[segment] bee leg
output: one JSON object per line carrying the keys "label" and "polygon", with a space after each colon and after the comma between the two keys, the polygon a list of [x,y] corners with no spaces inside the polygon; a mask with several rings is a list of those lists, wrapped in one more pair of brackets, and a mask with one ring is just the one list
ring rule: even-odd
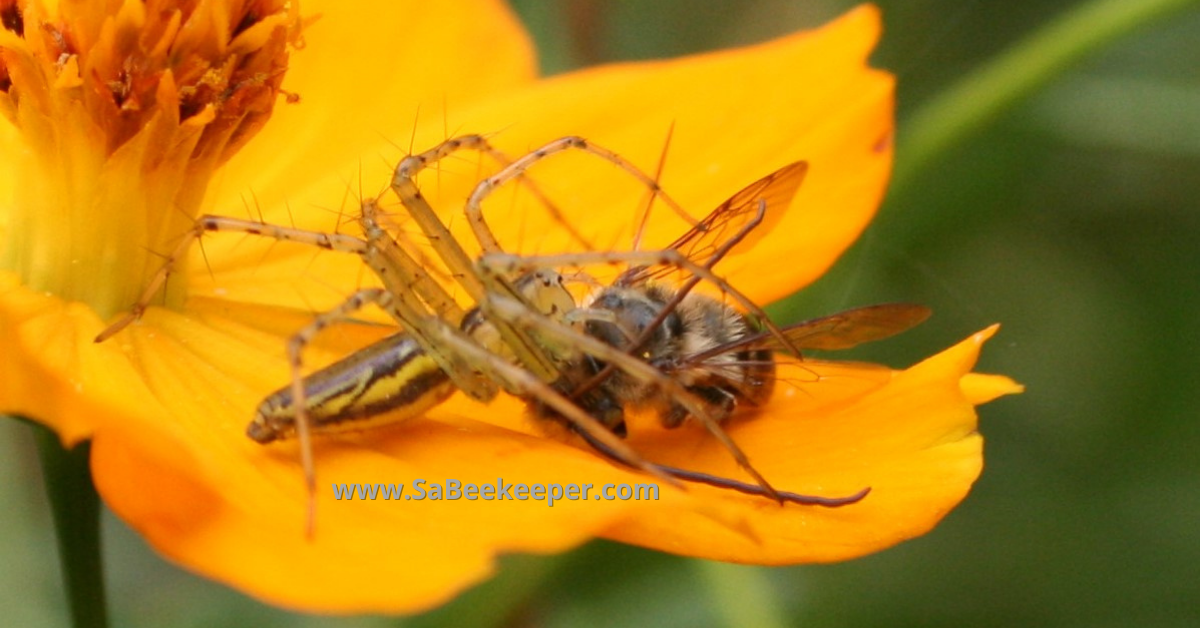
{"label": "bee leg", "polygon": [[[585,356],[577,364],[564,372],[562,377],[550,386],[558,392],[569,398],[587,414],[595,419],[616,436],[624,438],[627,434],[623,404],[607,389],[599,387],[590,390],[581,395],[574,395],[575,389],[579,381],[593,375],[601,369],[603,365],[589,356]],[[528,406],[533,416],[566,424],[570,428],[574,429],[565,417],[540,400],[534,398]]]}
{"label": "bee leg", "polygon": [[[702,401],[708,416],[717,422],[722,423],[729,418],[736,407],[736,396],[728,390],[715,386],[694,386],[686,389]],[[676,428],[683,424],[691,415],[688,410],[678,403],[674,402],[659,414],[660,422],[665,428],[671,429]]]}
{"label": "bee leg", "polygon": [[[617,436],[623,438],[627,436],[627,428],[625,420],[624,405],[610,390],[602,388],[593,389],[577,397],[574,396],[575,388],[581,380],[587,378],[571,376],[566,379],[564,386],[569,389],[563,391],[580,405],[589,415],[593,416]],[[586,366],[587,377],[594,375],[603,368],[603,363],[598,361],[592,356],[585,354],[583,362]]]}
{"label": "bee leg", "polygon": [[[575,401],[578,405],[617,436],[623,438],[628,435],[623,405],[611,395],[599,390],[589,392]],[[563,392],[568,394],[574,390],[575,381],[569,381],[566,386],[570,389]]]}
{"label": "bee leg", "polygon": [[[596,389],[579,398],[571,399],[575,404],[616,436],[622,438],[626,437],[628,432],[623,408],[618,401]],[[535,399],[529,402],[529,409],[532,415],[540,419],[545,419],[564,424],[573,431],[578,431],[563,415],[540,400]],[[573,391],[574,381],[563,380],[561,384],[556,384],[552,387],[564,395]]]}

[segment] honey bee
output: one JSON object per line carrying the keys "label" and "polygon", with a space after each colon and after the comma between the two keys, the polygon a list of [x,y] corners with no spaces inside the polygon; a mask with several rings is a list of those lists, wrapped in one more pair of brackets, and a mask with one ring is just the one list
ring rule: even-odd
{"label": "honey bee", "polygon": [[[761,405],[769,399],[776,385],[776,352],[799,359],[801,349],[838,350],[890,337],[923,322],[932,313],[924,306],[904,303],[882,304],[857,308],[777,329],[752,303],[710,270],[731,251],[752,245],[778,217],[803,180],[808,167],[800,161],[784,167],[739,191],[662,251],[569,254],[522,260],[506,258],[503,264],[509,272],[543,266],[631,260],[654,263],[634,263],[609,285],[599,289],[567,317],[582,322],[583,332],[622,353],[637,357],[696,397],[708,419],[723,423],[740,407]],[[657,382],[616,369],[600,356],[589,354],[564,370],[572,375],[557,384],[616,435],[627,434],[624,418],[626,408],[656,412],[663,427],[675,428],[696,415]],[[733,296],[754,314],[743,313],[726,302],[692,290],[702,278],[716,285],[727,295]],[[698,273],[679,287],[673,287],[664,278],[679,268]],[[533,401],[534,415],[553,418],[555,412]],[[495,255],[486,261],[501,266]]]}
{"label": "honey bee", "polygon": [[[924,306],[902,303],[873,305],[849,310],[781,328],[790,345],[785,347],[769,333],[760,331],[748,317],[729,306],[704,294],[688,294],[670,311],[674,291],[662,285],[649,285],[634,288],[615,286],[601,290],[590,306],[614,313],[613,321],[588,321],[587,333],[623,351],[637,351],[639,357],[701,399],[708,416],[723,423],[741,406],[762,406],[772,395],[776,382],[776,353],[798,349],[842,350],[901,333],[927,319],[931,312]],[[605,414],[606,424],[617,434],[625,434],[624,418],[610,408],[646,408],[658,414],[662,426],[675,429],[691,416],[688,410],[654,385],[615,370],[598,384],[601,394],[589,396],[598,407],[610,409]],[[603,372],[607,365],[598,359],[588,361],[594,376]],[[648,332],[649,339],[637,349],[633,340]],[[661,316],[662,323],[650,325]]]}

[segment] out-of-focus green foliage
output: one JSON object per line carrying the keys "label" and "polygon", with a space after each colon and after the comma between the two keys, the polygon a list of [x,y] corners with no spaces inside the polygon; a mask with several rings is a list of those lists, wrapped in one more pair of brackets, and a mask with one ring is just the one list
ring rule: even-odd
{"label": "out-of-focus green foliage", "polygon": [[[901,366],[999,320],[1005,327],[985,352],[979,369],[1010,374],[1028,386],[1028,393],[982,408],[988,467],[970,497],[933,533],[875,556],[839,565],[768,569],[711,565],[607,543],[595,543],[563,558],[514,558],[499,578],[415,625],[460,625],[479,622],[555,627],[610,625],[728,625],[730,606],[714,587],[761,591],[768,618],[806,626],[1191,626],[1200,615],[1200,481],[1197,469],[1200,429],[1200,139],[1200,11],[1192,10],[1122,39],[1067,72],[953,150],[935,159],[890,197],[877,223],[827,277],[775,311],[793,319],[878,301],[907,300],[932,305],[937,315],[922,328],[859,355]],[[825,22],[851,5],[831,0],[522,1],[515,3],[538,38],[548,73],[615,59],[664,57],[754,41]],[[1033,1],[893,0],[882,2],[887,30],[874,62],[899,76],[899,125],[930,99],[1076,3]],[[125,626],[300,625],[375,626],[401,623],[389,618],[328,619],[291,616],[169,567],[111,519],[105,529],[113,624]],[[1,491],[0,604],[12,626],[66,626],[47,515],[23,426],[0,424],[0,469],[8,488]]]}

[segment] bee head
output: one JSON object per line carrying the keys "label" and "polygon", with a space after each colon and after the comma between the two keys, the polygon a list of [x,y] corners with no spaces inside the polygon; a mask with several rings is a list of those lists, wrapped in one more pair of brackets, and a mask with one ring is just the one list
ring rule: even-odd
{"label": "bee head", "polygon": [[[588,334],[614,347],[627,350],[658,318],[666,304],[666,299],[658,291],[627,288],[608,288],[600,293],[590,304],[590,308],[610,313],[611,319],[591,319],[585,325]],[[677,355],[680,341],[684,331],[681,317],[675,312],[670,312],[653,330],[652,334],[636,355],[640,358],[651,363]]]}

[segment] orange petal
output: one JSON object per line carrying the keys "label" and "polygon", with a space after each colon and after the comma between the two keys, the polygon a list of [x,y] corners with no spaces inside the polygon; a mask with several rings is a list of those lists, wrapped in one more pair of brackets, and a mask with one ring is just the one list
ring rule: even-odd
{"label": "orange petal", "polygon": [[961,385],[964,394],[973,404],[978,405],[991,401],[1001,396],[1012,394],[1017,394],[1024,391],[1024,387],[1005,376],[976,373],[969,373],[962,378]]}
{"label": "orange petal", "polygon": [[78,303],[67,304],[54,297],[34,293],[23,287],[12,273],[0,271],[0,345],[6,348],[4,360],[0,360],[0,414],[13,414],[37,419],[54,428],[68,447],[90,436],[97,426],[124,421],[128,412],[153,416],[160,408],[145,405],[130,407],[125,404],[128,397],[144,396],[145,388],[139,376],[120,353],[112,350],[95,351],[89,335],[99,329],[99,321],[91,310]]}
{"label": "orange petal", "polygon": [[[663,508],[638,512],[641,516],[607,531],[608,538],[672,552],[723,560],[767,564],[838,561],[864,555],[927,532],[966,495],[982,467],[982,444],[973,403],[960,386],[994,327],[908,369],[892,374],[859,366],[805,362],[806,367],[823,379],[781,389],[759,415],[728,430],[758,470],[779,489],[829,497],[847,496],[870,486],[871,492],[859,503],[838,508],[785,505],[697,486],[690,491],[709,500],[711,506],[745,522],[743,527],[729,527],[691,509]],[[631,442],[651,459],[726,476],[743,477],[727,453],[698,429],[678,434],[654,433]],[[1004,394],[1019,391],[1011,385]]]}
{"label": "orange petal", "polygon": [[[304,2],[301,6],[305,18],[317,17],[304,31],[305,48],[292,52],[283,88],[299,96],[299,102],[277,106],[269,125],[231,160],[208,195],[210,212],[229,215],[241,212],[245,196],[250,193],[268,207],[296,201],[298,191],[311,180],[328,177],[344,185],[340,170],[377,157],[382,140],[406,144],[413,120],[421,112],[439,119],[444,107],[462,105],[535,80],[538,68],[531,40],[511,9],[502,0],[470,0],[448,3],[432,3],[415,0],[376,0],[347,4],[324,1]],[[342,192],[320,200],[336,202]]]}
{"label": "orange petal", "polygon": [[[20,154],[23,149],[20,136],[12,125],[7,123],[0,123],[0,155],[6,163]],[[15,197],[15,189],[18,182],[17,171],[13,168],[4,168],[0,173],[0,198],[11,199]],[[0,239],[7,238],[7,226],[8,220],[7,211],[0,210]]]}

